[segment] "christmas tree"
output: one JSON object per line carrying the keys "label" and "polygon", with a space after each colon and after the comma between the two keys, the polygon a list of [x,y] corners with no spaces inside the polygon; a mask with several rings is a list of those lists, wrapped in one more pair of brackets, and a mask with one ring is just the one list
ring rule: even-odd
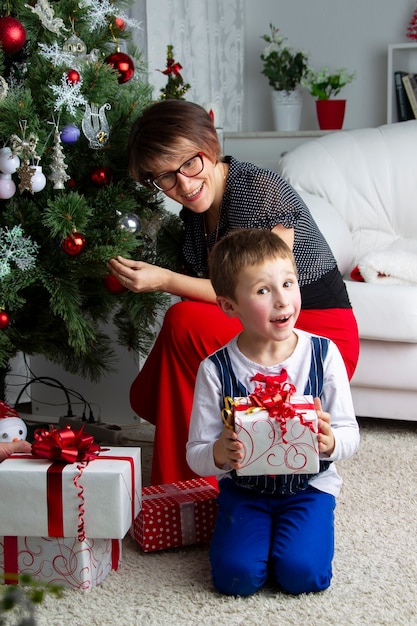
{"label": "christmas tree", "polygon": [[167,76],[167,82],[165,87],[161,88],[161,100],[168,99],[184,99],[184,95],[190,88],[190,84],[184,82],[183,78],[180,71],[182,69],[182,65],[174,60],[173,51],[173,47],[170,43],[167,47],[167,61],[165,70],[160,70],[163,74]]}
{"label": "christmas tree", "polygon": [[137,294],[127,291],[109,273],[106,265],[109,259],[119,255],[169,266],[175,262],[163,250],[172,250],[171,244],[158,245],[160,233],[164,231],[175,237],[173,218],[163,209],[160,198],[132,181],[128,172],[126,149],[130,127],[134,120],[152,100],[152,89],[147,83],[140,52],[132,44],[131,29],[141,27],[123,11],[132,1],[104,0],[0,0],[0,398],[5,399],[4,381],[10,359],[20,351],[28,355],[41,354],[71,372],[97,381],[112,366],[111,338],[101,329],[112,319],[116,327],[118,343],[145,354],[153,337],[152,328],[157,312],[166,305],[166,295],[158,293]]}
{"label": "christmas tree", "polygon": [[416,40],[417,38],[417,7],[414,11],[406,31],[406,36],[411,39]]}

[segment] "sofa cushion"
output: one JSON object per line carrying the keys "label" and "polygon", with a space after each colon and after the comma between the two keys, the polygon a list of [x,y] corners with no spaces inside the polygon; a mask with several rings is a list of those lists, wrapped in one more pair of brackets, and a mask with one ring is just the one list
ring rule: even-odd
{"label": "sofa cushion", "polygon": [[417,290],[416,286],[374,284],[349,280],[345,280],[349,297],[357,320],[361,339],[374,339],[389,342],[400,342],[417,343]]}

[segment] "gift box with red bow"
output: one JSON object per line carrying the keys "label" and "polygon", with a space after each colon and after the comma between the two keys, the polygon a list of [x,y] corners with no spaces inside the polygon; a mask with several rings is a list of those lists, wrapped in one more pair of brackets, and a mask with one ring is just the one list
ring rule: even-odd
{"label": "gift box with red bow", "polygon": [[312,396],[294,396],[295,387],[287,382],[285,369],[279,376],[265,376],[258,374],[253,378],[258,383],[254,391],[247,397],[227,398],[223,416],[225,422],[231,417],[239,440],[243,445],[244,458],[241,463],[241,468],[236,472],[240,475],[273,475],[296,474],[313,474],[319,472],[318,429],[318,421]]}
{"label": "gift box with red bow", "polygon": [[29,575],[35,580],[47,583],[85,591],[89,590],[101,583],[112,570],[117,570],[120,564],[122,543],[121,539],[87,539],[80,541],[76,538],[21,537],[11,536],[0,537],[0,580],[6,584],[17,584],[19,575]]}
{"label": "gift box with red bow", "polygon": [[217,506],[216,499],[219,491],[203,478],[199,478],[186,481],[179,481],[175,483],[144,487],[142,493],[142,509],[137,517],[131,530],[131,534],[144,552],[149,552],[189,545],[208,542],[211,538],[217,513]]}
{"label": "gift box with red bow", "polygon": [[102,449],[95,444],[92,437],[81,432],[65,428],[58,431],[54,429],[51,433],[35,433],[35,441],[32,447],[32,455],[16,454],[0,463],[0,491],[3,503],[0,509],[0,528],[2,535],[25,537],[76,537],[81,541],[85,539],[123,539],[139,512],[141,504],[141,450],[137,447],[113,447]]}

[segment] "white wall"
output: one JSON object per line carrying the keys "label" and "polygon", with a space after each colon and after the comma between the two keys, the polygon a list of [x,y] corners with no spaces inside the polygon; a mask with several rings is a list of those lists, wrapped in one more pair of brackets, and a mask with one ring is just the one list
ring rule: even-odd
{"label": "white wall", "polygon": [[[144,363],[138,356],[118,344],[115,339],[113,346],[115,353],[115,360],[113,364],[116,370],[103,376],[97,384],[79,376],[70,374],[61,367],[39,355],[30,358],[31,373],[33,377],[51,377],[56,379],[68,389],[74,390],[92,405],[95,420],[113,424],[132,423],[136,417],[130,406],[129,395],[130,387],[139,370],[140,365]],[[66,396],[60,388],[54,388],[42,383],[36,383],[31,386],[32,409],[33,417],[36,421],[44,421],[47,417],[52,422],[57,422],[61,416],[67,416]],[[76,416],[81,417],[84,406],[70,393],[73,413]],[[115,337],[116,332],[112,324],[108,324],[104,329],[109,335]]]}
{"label": "white wall", "polygon": [[[413,0],[244,0],[245,20],[245,96],[243,112],[243,131],[260,131],[273,129],[269,87],[266,77],[261,74],[262,65],[260,55],[265,44],[260,35],[269,32],[270,21],[280,29],[282,35],[288,38],[287,44],[297,49],[304,49],[310,53],[310,63],[318,69],[326,64],[331,68],[344,67],[358,73],[355,81],[343,89],[340,96],[348,99],[344,128],[375,126],[386,123],[387,91],[387,46],[393,43],[412,42],[405,33],[417,3]],[[315,111],[315,101],[306,91],[301,129],[318,129]]]}

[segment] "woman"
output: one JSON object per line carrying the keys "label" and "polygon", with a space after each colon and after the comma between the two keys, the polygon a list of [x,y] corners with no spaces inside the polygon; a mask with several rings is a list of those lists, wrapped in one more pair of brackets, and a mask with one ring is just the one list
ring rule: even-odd
{"label": "woman", "polygon": [[196,477],[187,465],[185,454],[196,373],[200,362],[207,356],[225,344],[243,328],[238,320],[228,318],[216,305],[215,294],[208,277],[208,255],[215,242],[235,228],[259,228],[273,231],[292,248],[297,265],[302,298],[302,309],[297,324],[298,328],[328,337],[339,347],[350,378],[353,374],[359,354],[359,343],[357,326],[344,284],[331,250],[302,200],[289,184],[276,173],[247,163],[241,163],[231,157],[221,158],[221,149],[216,131],[209,114],[199,105],[187,101],[171,99],[155,103],[146,109],[132,127],[128,149],[130,172],[135,180],[145,186],[162,191],[166,196],[183,205],[181,215],[185,230],[183,250],[186,273],[182,274],[146,263],[119,257],[110,261],[109,269],[126,287],[135,292],[162,291],[180,297],[182,301],[171,306],[166,313],[163,325],[152,350],[131,388],[130,399],[132,407],[137,414],[156,426],[151,483],[160,484]]}

